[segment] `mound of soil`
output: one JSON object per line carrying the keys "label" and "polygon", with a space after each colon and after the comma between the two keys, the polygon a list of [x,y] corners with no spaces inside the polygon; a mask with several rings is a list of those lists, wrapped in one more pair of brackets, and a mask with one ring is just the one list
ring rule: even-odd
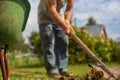
{"label": "mound of soil", "polygon": [[108,75],[110,74],[107,74],[104,70],[99,67],[93,67],[90,72],[83,77],[82,78],[78,77],[63,77],[59,80],[120,80],[120,68],[116,67],[117,68],[110,68],[110,69],[113,73],[116,77],[117,75],[117,79],[116,79],[112,77]]}

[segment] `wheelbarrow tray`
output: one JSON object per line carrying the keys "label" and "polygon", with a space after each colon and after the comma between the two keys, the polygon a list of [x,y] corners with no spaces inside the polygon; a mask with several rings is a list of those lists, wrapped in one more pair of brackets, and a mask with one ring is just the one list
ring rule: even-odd
{"label": "wheelbarrow tray", "polygon": [[29,0],[0,0],[0,44],[8,44],[13,43],[20,40],[22,33],[22,32],[25,28],[28,18],[30,10],[30,5],[28,1]]}

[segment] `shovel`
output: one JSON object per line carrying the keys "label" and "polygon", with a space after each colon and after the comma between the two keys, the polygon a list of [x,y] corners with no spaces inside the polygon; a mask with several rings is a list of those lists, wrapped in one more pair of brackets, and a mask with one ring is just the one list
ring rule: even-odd
{"label": "shovel", "polygon": [[100,67],[112,77],[116,79],[118,79],[120,76],[117,75],[112,73],[108,67],[94,54],[81,40],[82,39],[79,39],[77,35],[75,33],[71,32],[70,31],[70,36],[77,42],[80,47],[82,47],[83,50],[87,52],[87,54],[93,61],[98,67]]}

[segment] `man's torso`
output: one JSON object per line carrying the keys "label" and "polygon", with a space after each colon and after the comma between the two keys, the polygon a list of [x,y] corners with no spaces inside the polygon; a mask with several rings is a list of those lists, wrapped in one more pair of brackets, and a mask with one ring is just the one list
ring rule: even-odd
{"label": "man's torso", "polygon": [[[44,23],[54,23],[55,25],[55,23],[51,18],[51,17],[48,12],[48,10],[46,6],[46,2],[45,1],[47,0],[41,0],[38,7],[38,22],[39,24]],[[61,16],[65,17],[63,15],[65,14],[62,12],[62,8],[63,8],[67,1],[68,0],[57,0],[57,4],[56,2],[57,6],[57,8],[56,9],[57,11],[60,15]]]}

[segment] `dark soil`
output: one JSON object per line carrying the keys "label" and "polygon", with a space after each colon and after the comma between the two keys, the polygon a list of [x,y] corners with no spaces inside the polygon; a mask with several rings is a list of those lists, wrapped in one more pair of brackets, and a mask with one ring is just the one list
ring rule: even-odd
{"label": "dark soil", "polygon": [[117,68],[113,68],[109,69],[116,75],[119,76],[117,79],[116,79],[112,77],[107,74],[106,75],[106,71],[105,73],[104,71],[100,69],[95,67],[96,68],[92,68],[90,72],[81,78],[79,77],[63,77],[59,80],[120,80],[120,72],[120,68],[116,67]]}

